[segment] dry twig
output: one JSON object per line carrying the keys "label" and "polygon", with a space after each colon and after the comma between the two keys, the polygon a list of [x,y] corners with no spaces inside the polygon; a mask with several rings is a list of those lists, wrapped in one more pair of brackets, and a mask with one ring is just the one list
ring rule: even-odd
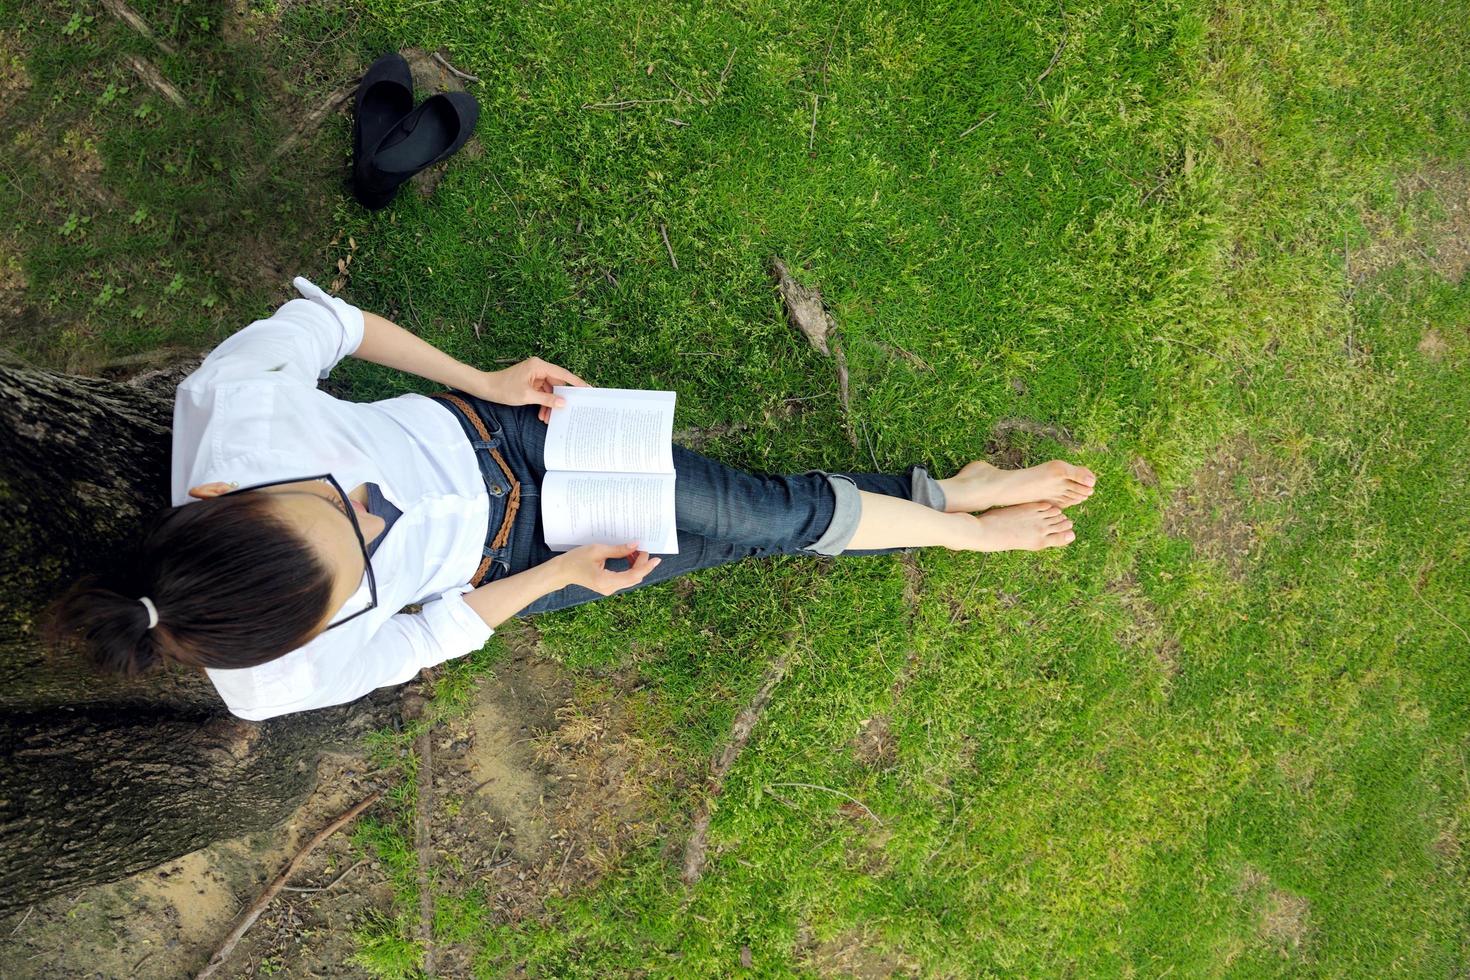
{"label": "dry twig", "polygon": [[496,174],[492,170],[491,175],[501,192],[513,206],[519,222],[524,224],[525,220],[514,197],[506,190]]}
{"label": "dry twig", "polygon": [[335,887],[354,870],[366,863],[366,859],[362,859],[347,868],[325,886],[303,887],[283,886],[282,890],[299,893],[314,893],[328,891]]}
{"label": "dry twig", "polygon": [[478,77],[466,72],[461,71],[448,62],[441,54],[435,52],[431,54],[431,58],[443,68],[451,74],[465,81],[477,83],[482,80]]}
{"label": "dry twig", "polygon": [[660,222],[660,232],[671,262],[673,269],[677,271],[679,267],[668,236],[666,224]]}
{"label": "dry twig", "polygon": [[1433,613],[1456,630],[1470,643],[1470,635],[1463,627],[1432,604],[1423,596],[1418,587],[1406,574],[1405,577],[1417,598]]}
{"label": "dry twig", "polygon": [[1062,35],[1048,65],[1032,84],[1035,89],[1039,90],[1040,84],[1051,73],[1058,63],[1067,43],[1069,31],[1067,24],[1065,9],[1062,0],[1058,0],[1059,13],[1062,23]]}
{"label": "dry twig", "polygon": [[824,791],[844,798],[857,805],[882,827],[884,823],[866,805],[856,798],[842,791],[819,785],[799,782],[779,782],[766,785],[767,790],[772,788],[783,787],[803,788]]}
{"label": "dry twig", "polygon": [[380,798],[381,792],[375,791],[357,804],[339,816],[313,837],[296,855],[282,872],[261,894],[244,915],[195,979],[202,980],[213,975],[222,966],[241,939],[312,851],[324,841],[350,822]]}
{"label": "dry twig", "polygon": [[819,76],[825,92],[827,88],[827,74],[830,55],[847,8],[847,4],[844,4],[840,11],[831,34],[829,38],[819,70]]}
{"label": "dry twig", "polygon": [[671,103],[675,100],[669,98],[660,99],[640,99],[613,101],[598,103],[585,103],[580,107],[584,110],[601,110],[618,111],[642,105],[663,104]]}
{"label": "dry twig", "polygon": [[733,64],[733,61],[738,50],[738,45],[732,49],[726,65],[719,76],[716,88],[717,94],[722,94],[729,73]]}
{"label": "dry twig", "polygon": [[990,113],[958,135],[957,139],[962,139],[966,137],[983,125],[989,122],[997,116],[998,110]]}

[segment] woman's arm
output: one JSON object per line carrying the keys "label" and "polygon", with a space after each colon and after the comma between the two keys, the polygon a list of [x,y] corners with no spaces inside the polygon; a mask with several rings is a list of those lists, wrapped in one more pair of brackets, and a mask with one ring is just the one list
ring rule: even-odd
{"label": "woman's arm", "polygon": [[410,373],[500,404],[509,405],[535,404],[542,406],[542,420],[546,421],[548,410],[560,404],[552,390],[553,385],[587,385],[584,381],[567,371],[537,358],[531,358],[500,371],[483,371],[463,363],[381,316],[364,311],[364,336],[354,355],[367,361]]}
{"label": "woman's arm", "polygon": [[[541,597],[571,585],[580,585],[605,596],[639,584],[661,560],[637,551],[637,545],[593,545],[578,547],[524,571],[479,587],[463,596],[465,603],[491,627],[495,628]],[[631,565],[624,572],[606,569],[606,560],[626,557]]]}

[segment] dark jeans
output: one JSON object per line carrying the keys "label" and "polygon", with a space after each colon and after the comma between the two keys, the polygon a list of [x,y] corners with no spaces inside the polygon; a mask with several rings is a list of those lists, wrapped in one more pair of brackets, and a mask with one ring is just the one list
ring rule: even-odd
{"label": "dark jeans", "polygon": [[[912,467],[904,474],[831,474],[815,471],[797,475],[775,476],[751,474],[722,464],[682,447],[673,447],[679,554],[665,556],[639,587],[656,584],[696,570],[718,566],[746,558],[790,554],[883,554],[898,550],[843,552],[859,516],[858,489],[917,501],[943,509],[943,494],[922,467]],[[557,555],[546,547],[540,511],[540,486],[545,475],[544,450],[546,425],[539,420],[535,406],[506,407],[464,395],[479,413],[492,437],[490,444],[499,449],[521,486],[520,505],[507,546],[497,550],[485,549],[495,562],[492,579],[524,571]],[[581,586],[570,586],[540,598],[518,614],[522,616],[565,608],[603,597]],[[504,496],[492,486],[490,528],[499,528],[505,512]],[[504,480],[486,452],[479,452],[482,468],[493,480]],[[626,561],[615,560],[608,567],[626,569]]]}

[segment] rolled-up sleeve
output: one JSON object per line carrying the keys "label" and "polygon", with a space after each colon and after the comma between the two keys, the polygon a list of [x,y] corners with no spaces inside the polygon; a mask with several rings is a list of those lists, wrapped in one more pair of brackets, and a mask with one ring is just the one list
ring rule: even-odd
{"label": "rolled-up sleeve", "polygon": [[424,603],[420,613],[396,615],[388,620],[373,638],[372,645],[390,644],[399,651],[387,655],[412,662],[413,666],[400,678],[381,682],[386,685],[400,683],[414,676],[420,668],[430,667],[481,648],[495,632],[470,608],[462,596],[472,588],[467,585],[446,591],[438,598]]}
{"label": "rolled-up sleeve", "polygon": [[325,378],[342,359],[358,350],[364,336],[364,319],[361,310],[342,300],[331,296],[304,278],[298,277],[292,282],[302,298],[288,301],[270,317],[247,325],[218,345],[180,387],[229,382],[249,378],[277,378],[314,387],[320,379]]}

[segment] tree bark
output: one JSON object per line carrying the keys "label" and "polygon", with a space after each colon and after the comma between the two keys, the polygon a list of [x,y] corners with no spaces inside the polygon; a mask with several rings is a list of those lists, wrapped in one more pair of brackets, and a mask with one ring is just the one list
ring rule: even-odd
{"label": "tree bark", "polygon": [[103,565],[127,546],[148,514],[167,506],[173,391],[194,361],[122,382],[55,374],[0,360],[0,531],[4,560],[0,568],[0,915],[61,891],[124,877],[221,839],[269,827],[294,809],[314,785],[316,761],[323,750],[343,747],[389,719],[397,698],[381,695],[344,707],[252,724],[230,716],[202,672],[180,670],[134,681],[100,676],[78,661],[42,650],[36,641],[36,617],[47,601],[78,575]]}

